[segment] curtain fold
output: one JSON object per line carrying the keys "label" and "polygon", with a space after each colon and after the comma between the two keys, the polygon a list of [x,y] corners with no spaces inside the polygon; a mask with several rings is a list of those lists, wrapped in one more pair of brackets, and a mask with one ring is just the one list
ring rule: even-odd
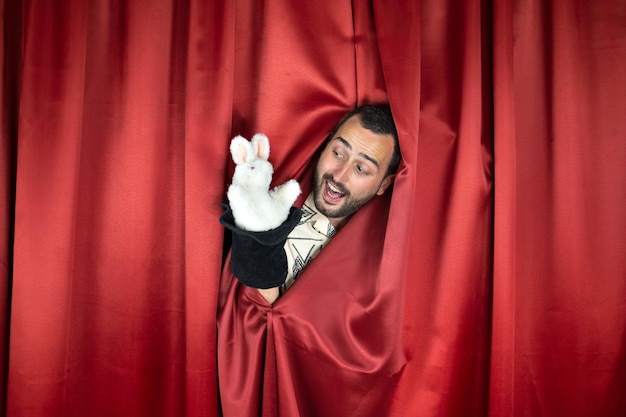
{"label": "curtain fold", "polygon": [[18,94],[19,87],[15,81],[20,71],[19,65],[21,52],[20,44],[21,36],[21,23],[19,19],[9,19],[5,17],[19,15],[20,4],[15,2],[7,2],[0,0],[0,10],[2,10],[2,30],[0,30],[0,62],[2,69],[2,79],[0,85],[0,93],[2,104],[0,115],[0,167],[2,179],[0,183],[0,211],[1,215],[0,232],[1,237],[0,244],[0,330],[2,334],[2,343],[0,349],[0,370],[2,377],[0,381],[0,410],[5,410],[6,405],[8,354],[8,335],[10,316],[13,252],[12,244],[14,236],[14,217],[16,153],[17,120]]}
{"label": "curtain fold", "polygon": [[[0,0],[2,55],[1,169],[0,322],[3,331],[1,415],[12,416],[460,416],[620,416],[626,414],[626,221],[622,208],[626,197],[626,74],[626,3],[622,0],[571,2],[529,0],[411,1],[353,0],[233,2],[154,0],[149,2]],[[234,167],[227,149],[231,136],[264,132],[270,137],[275,184],[297,177],[306,195],[317,151],[336,122],[356,104],[389,101],[398,129],[403,159],[391,194],[378,198],[356,214],[283,297],[270,308],[255,291],[238,285],[229,274],[228,236],[217,220]]]}
{"label": "curtain fold", "polygon": [[[406,240],[398,245],[406,248],[404,280],[404,346],[410,357],[399,385],[400,400],[394,402],[393,415],[429,416],[434,415],[485,415],[487,408],[489,325],[492,223],[492,136],[489,125],[484,124],[484,118],[491,110],[488,90],[484,90],[484,81],[490,78],[482,42],[485,29],[482,24],[483,4],[479,1],[442,3],[423,1],[413,13],[415,22],[403,29],[394,29],[408,16],[405,9],[380,8],[381,32],[394,33],[404,41],[390,41],[380,48],[388,53],[384,74],[393,80],[387,86],[404,144],[407,138],[415,138],[416,156],[402,152],[411,174],[398,178],[394,191],[394,199],[399,198],[400,202],[391,213],[389,226],[394,220],[399,223],[397,234]],[[411,85],[411,69],[419,75]],[[405,222],[411,212],[411,223]],[[448,13],[453,6],[457,12]],[[414,112],[403,112],[404,107]]]}
{"label": "curtain fold", "polygon": [[626,144],[621,114],[626,110],[626,76],[624,71],[626,2],[573,3],[529,1],[522,4],[515,2],[494,2],[496,15],[505,17],[500,21],[495,20],[494,41],[496,179],[501,186],[496,188],[494,302],[490,401],[493,415],[589,415],[616,416],[624,413],[626,402],[614,393],[622,389],[626,378],[625,348],[626,322],[626,271],[623,259],[626,248],[626,218],[620,210],[626,194],[626,176],[620,167],[626,160]]}

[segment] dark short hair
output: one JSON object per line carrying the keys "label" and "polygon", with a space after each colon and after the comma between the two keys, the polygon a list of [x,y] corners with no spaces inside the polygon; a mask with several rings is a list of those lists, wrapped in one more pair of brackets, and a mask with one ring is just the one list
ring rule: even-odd
{"label": "dark short hair", "polygon": [[331,140],[345,122],[354,116],[360,115],[360,123],[362,127],[380,135],[391,135],[394,140],[394,149],[385,177],[396,173],[401,159],[398,135],[391,111],[390,106],[386,104],[367,104],[355,108],[341,119],[330,134],[327,140]]}

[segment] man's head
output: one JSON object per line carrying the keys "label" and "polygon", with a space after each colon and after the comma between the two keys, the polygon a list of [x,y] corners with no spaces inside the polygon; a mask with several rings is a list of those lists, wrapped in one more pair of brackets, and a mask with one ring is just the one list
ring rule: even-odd
{"label": "man's head", "polygon": [[330,135],[320,157],[315,171],[313,188],[316,208],[336,226],[340,225],[351,215],[377,195],[381,195],[391,186],[401,158],[399,148],[397,133],[389,106],[383,105],[365,105],[355,109],[341,120]]}

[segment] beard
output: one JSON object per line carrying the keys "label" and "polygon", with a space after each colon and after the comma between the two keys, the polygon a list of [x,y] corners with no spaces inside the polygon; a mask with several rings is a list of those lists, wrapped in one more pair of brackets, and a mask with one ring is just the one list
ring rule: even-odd
{"label": "beard", "polygon": [[[363,196],[354,197],[350,192],[343,184],[336,182],[330,174],[323,174],[320,178],[320,174],[316,169],[314,177],[315,181],[314,188],[314,197],[315,205],[318,211],[329,219],[334,218],[344,218],[352,215],[372,199],[376,195],[378,188],[371,193]],[[341,205],[336,208],[328,208],[324,207],[324,199],[323,195],[326,181],[330,182],[335,187],[341,191],[344,200]]]}

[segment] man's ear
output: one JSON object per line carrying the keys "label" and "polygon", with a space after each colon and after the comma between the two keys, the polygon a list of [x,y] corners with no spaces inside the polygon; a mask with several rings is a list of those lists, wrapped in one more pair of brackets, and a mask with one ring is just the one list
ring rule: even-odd
{"label": "man's ear", "polygon": [[395,178],[395,174],[393,174],[385,177],[381,183],[377,192],[376,195],[382,195],[392,184]]}

